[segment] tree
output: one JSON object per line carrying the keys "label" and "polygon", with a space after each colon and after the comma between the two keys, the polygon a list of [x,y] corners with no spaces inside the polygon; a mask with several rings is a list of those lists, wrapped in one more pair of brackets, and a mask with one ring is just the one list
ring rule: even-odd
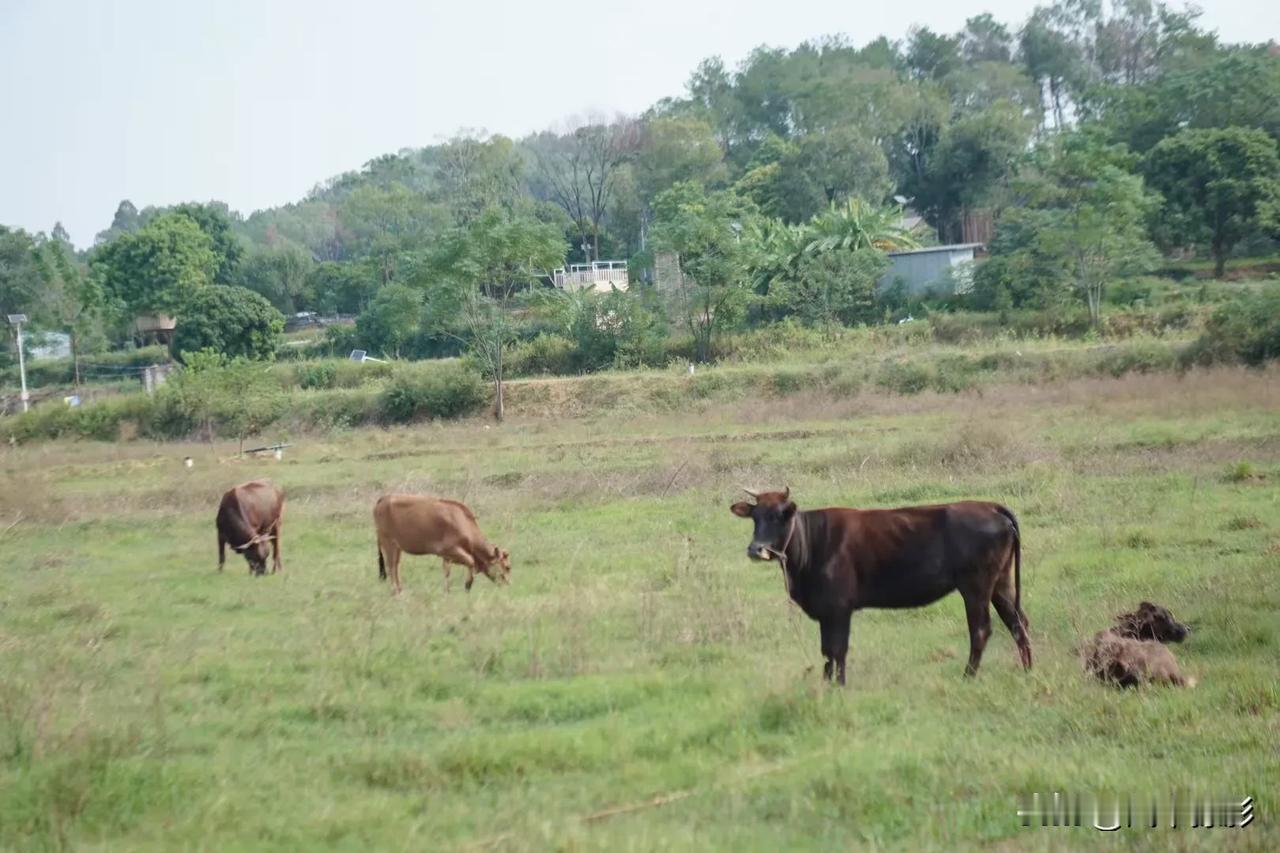
{"label": "tree", "polygon": [[283,316],[262,296],[239,286],[212,285],[199,291],[186,302],[175,329],[171,348],[177,358],[185,360],[187,353],[209,349],[232,358],[273,359],[279,344],[284,322]]}
{"label": "tree", "polygon": [[525,168],[525,163],[512,140],[502,136],[483,138],[463,135],[455,138],[441,148],[438,155],[439,198],[450,211],[455,224],[465,226],[476,220],[486,209],[496,206],[513,213],[521,198]]}
{"label": "tree", "polygon": [[641,132],[634,165],[638,189],[646,204],[652,202],[658,193],[680,181],[693,181],[712,186],[728,178],[722,150],[711,125],[703,118],[691,116],[656,117],[645,123]]}
{"label": "tree", "polygon": [[211,239],[190,217],[170,212],[157,217],[137,231],[126,234],[96,249],[91,265],[92,273],[97,276],[105,296],[132,315],[145,314],[177,314],[199,291],[212,283],[218,264]]}
{"label": "tree", "polygon": [[218,201],[205,204],[185,203],[172,208],[172,212],[186,216],[196,223],[210,239],[213,251],[217,257],[217,266],[213,276],[213,284],[236,284],[238,267],[244,255],[244,247],[233,229],[233,218],[226,204]]}
{"label": "tree", "polygon": [[377,289],[378,281],[357,264],[325,261],[313,265],[308,273],[305,291],[312,295],[315,309],[324,313],[358,314],[367,307]]}
{"label": "tree", "polygon": [[41,244],[32,251],[33,262],[45,287],[44,302],[55,323],[68,331],[75,386],[80,386],[79,356],[84,339],[97,330],[97,311],[102,303],[102,295],[97,283],[92,277],[86,275],[74,258],[74,250],[65,238],[66,231],[60,235]]}
{"label": "tree", "polygon": [[574,223],[587,250],[588,260],[599,260],[600,234],[612,200],[620,169],[631,157],[637,144],[638,130],[635,122],[620,120],[609,124],[598,123],[582,126],[563,137],[543,133],[528,143],[536,162],[535,194],[548,199],[563,209]]}
{"label": "tree", "polygon": [[710,359],[716,334],[739,318],[749,298],[748,273],[749,247],[741,241],[740,233],[754,214],[748,202],[727,191],[710,192],[695,184],[682,181],[655,199],[655,220],[653,239],[658,251],[675,253],[682,271],[671,294],[677,321],[687,329],[693,340],[696,360],[704,363]]}
{"label": "tree", "polygon": [[1038,151],[1018,183],[1021,204],[1012,207],[1000,221],[997,234],[1018,234],[1020,243],[1000,238],[992,246],[993,262],[1015,261],[1014,265],[997,266],[1025,276],[1034,272],[1044,277],[1037,285],[1047,289],[1062,288],[1074,292],[1087,303],[1091,321],[1097,326],[1106,285],[1117,277],[1146,271],[1155,262],[1156,254],[1147,238],[1144,224],[1160,200],[1145,189],[1142,179],[1130,171],[1135,159],[1121,146],[1108,146],[1091,133],[1076,133],[1066,135]]}
{"label": "tree", "polygon": [[418,333],[423,307],[423,295],[421,291],[403,284],[394,283],[382,287],[374,297],[370,305],[357,317],[356,326],[360,341],[367,347],[390,357],[400,358],[402,348]]}
{"label": "tree", "polygon": [[989,13],[984,13],[966,20],[964,29],[959,36],[959,47],[961,55],[966,63],[988,62],[1001,63],[1008,63],[1012,57],[1013,43],[1012,35],[1006,26],[1000,23]]}
{"label": "tree", "polygon": [[940,80],[960,66],[964,60],[961,55],[961,42],[960,38],[936,34],[926,27],[916,27],[909,34],[905,59],[908,70],[912,77],[923,80]]}
{"label": "tree", "polygon": [[31,236],[23,229],[12,229],[0,224],[0,312],[5,314],[22,313],[35,314],[40,295],[39,280],[34,267],[32,254],[35,244]]}
{"label": "tree", "polygon": [[343,224],[353,236],[356,251],[368,260],[384,285],[396,278],[398,264],[405,252],[423,245],[428,235],[441,227],[442,211],[431,208],[423,196],[397,181],[384,186],[363,185],[353,190],[342,203],[339,212]]}
{"label": "tree", "polygon": [[491,208],[468,227],[455,229],[441,241],[431,265],[435,276],[454,285],[437,299],[451,306],[447,313],[428,306],[433,323],[467,345],[495,386],[494,416],[499,422],[505,417],[504,368],[506,351],[515,340],[515,326],[511,310],[512,298],[564,262],[565,245],[561,231],[554,225],[523,217],[513,217]]}
{"label": "tree", "polygon": [[265,297],[281,312],[288,314],[301,310],[313,308],[314,296],[310,274],[314,263],[309,253],[293,244],[282,242],[279,247],[251,252],[241,265],[238,278],[242,286]]}
{"label": "tree", "polygon": [[1014,165],[1025,151],[1033,124],[1017,106],[1006,102],[998,102],[989,109],[961,117],[945,127],[928,160],[925,178],[918,187],[915,202],[916,206],[938,229],[944,240],[958,237],[960,215],[964,210],[998,205]]}
{"label": "tree", "polygon": [[95,236],[95,245],[101,245],[109,242],[125,234],[138,230],[142,225],[138,210],[132,202],[126,199],[120,202],[114,215],[110,227]]}
{"label": "tree", "polygon": [[1157,233],[1166,244],[1207,243],[1215,263],[1215,276],[1222,279],[1228,254],[1241,239],[1268,224],[1270,213],[1280,202],[1280,161],[1275,140],[1262,130],[1230,127],[1200,130],[1188,129],[1159,142],[1146,158],[1145,170],[1149,183],[1164,195],[1165,205],[1157,220]]}
{"label": "tree", "polygon": [[800,261],[794,277],[782,280],[775,297],[793,314],[809,325],[820,327],[828,338],[834,337],[835,329],[842,324],[871,321],[874,315],[876,284],[887,266],[886,254],[878,250],[865,248],[854,250],[840,248],[832,251],[804,255]]}

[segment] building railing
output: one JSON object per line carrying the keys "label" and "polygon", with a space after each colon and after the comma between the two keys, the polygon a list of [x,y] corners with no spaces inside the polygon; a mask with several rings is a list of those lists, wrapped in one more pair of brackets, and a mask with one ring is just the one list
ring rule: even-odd
{"label": "building railing", "polygon": [[556,287],[564,288],[568,286],[592,286],[602,283],[616,285],[623,289],[627,288],[628,280],[627,261],[601,261],[588,264],[576,264],[554,270],[552,274],[552,280]]}

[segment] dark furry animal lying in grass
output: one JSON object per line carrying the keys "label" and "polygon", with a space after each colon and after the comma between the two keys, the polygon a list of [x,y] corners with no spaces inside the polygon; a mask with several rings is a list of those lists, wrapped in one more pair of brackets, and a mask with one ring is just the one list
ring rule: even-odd
{"label": "dark furry animal lying in grass", "polygon": [[1116,625],[1095,635],[1081,650],[1085,670],[1105,682],[1124,688],[1149,683],[1194,686],[1195,681],[1182,675],[1173,654],[1162,644],[1166,642],[1180,642],[1191,632],[1188,626],[1176,620],[1168,609],[1148,602],[1142,602],[1137,611],[1120,615]]}

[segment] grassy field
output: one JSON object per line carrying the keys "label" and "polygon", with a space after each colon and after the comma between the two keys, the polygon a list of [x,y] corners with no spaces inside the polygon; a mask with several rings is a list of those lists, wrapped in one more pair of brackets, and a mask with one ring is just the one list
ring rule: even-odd
{"label": "grassy field", "polygon": [[[1117,792],[1166,797],[1175,789],[1256,799],[1256,822],[1246,830],[1125,830],[1104,840],[1143,849],[1280,849],[1280,374],[1218,371],[996,387],[960,394],[888,395],[872,387],[842,399],[828,390],[707,404],[695,415],[634,410],[564,419],[521,417],[492,428],[479,421],[299,439],[282,461],[234,459],[229,446],[57,443],[0,450],[0,847],[8,849],[751,849],[1060,849],[1101,843],[1093,829],[1022,829],[1014,811],[1026,791]],[[1019,513],[1026,541],[1022,599],[1031,621],[1036,669],[1020,671],[1010,637],[997,631],[976,680],[961,679],[968,638],[958,596],[920,610],[859,612],[854,619],[846,690],[821,685],[817,628],[787,602],[777,569],[745,561],[750,526],[727,511],[739,487],[786,484],[801,506],[884,506],[973,497],[1004,501]],[[394,600],[377,576],[370,507],[388,489],[446,494],[471,503],[490,538],[513,552],[513,585],[444,592],[438,559],[405,558],[406,594]],[[1146,597],[1167,605],[1196,631],[1175,653],[1197,689],[1117,692],[1085,679],[1072,650],[1076,643]],[[222,489],[262,475],[288,490],[281,575],[252,579],[239,557],[217,574],[213,514]]]}

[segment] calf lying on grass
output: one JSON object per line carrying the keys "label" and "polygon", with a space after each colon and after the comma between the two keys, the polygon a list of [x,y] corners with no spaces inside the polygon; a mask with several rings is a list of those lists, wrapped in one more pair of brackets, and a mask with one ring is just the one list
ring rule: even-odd
{"label": "calf lying on grass", "polygon": [[1195,681],[1182,675],[1172,654],[1162,643],[1183,641],[1190,629],[1185,624],[1178,622],[1166,608],[1143,601],[1136,612],[1119,615],[1117,624],[1110,629],[1098,633],[1081,649],[1084,669],[1104,681],[1124,688],[1147,683],[1157,683],[1194,687]]}

